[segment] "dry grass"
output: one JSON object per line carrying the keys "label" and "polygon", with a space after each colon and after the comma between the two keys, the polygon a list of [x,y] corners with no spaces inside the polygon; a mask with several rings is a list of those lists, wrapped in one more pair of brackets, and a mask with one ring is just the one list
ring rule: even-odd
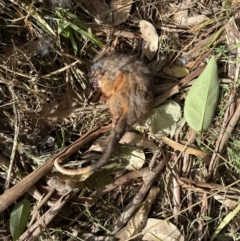
{"label": "dry grass", "polygon": [[[66,0],[59,1],[64,9],[57,8],[56,1],[20,1],[0,0],[1,17],[0,66],[0,185],[1,194],[6,193],[6,186],[12,186],[44,163],[47,159],[70,145],[94,127],[109,124],[111,120],[108,111],[98,101],[100,96],[92,92],[88,84],[87,71],[91,61],[103,46],[108,46],[114,39],[117,50],[138,56],[149,64],[156,78],[156,99],[177,85],[180,90],[167,95],[183,109],[184,99],[194,78],[200,74],[200,70],[212,54],[217,57],[220,86],[219,102],[213,122],[208,130],[202,133],[194,133],[186,123],[179,130],[179,134],[172,136],[172,140],[183,145],[187,142],[208,155],[204,160],[186,152],[180,152],[175,145],[165,144],[159,139],[153,136],[138,148],[129,149],[129,145],[119,147],[112,159],[107,166],[89,177],[64,177],[52,170],[33,186],[38,191],[34,194],[24,194],[15,201],[20,202],[25,196],[34,208],[40,200],[40,196],[49,192],[53,185],[57,190],[49,200],[54,202],[72,188],[74,191],[55,219],[41,228],[40,240],[91,240],[86,233],[104,236],[116,229],[115,223],[132,203],[140,193],[147,194],[149,190],[144,188],[143,182],[150,187],[158,187],[157,195],[152,198],[153,205],[145,214],[144,220],[148,218],[165,219],[176,225],[186,240],[209,240],[217,235],[216,240],[240,240],[239,196],[240,184],[240,166],[239,83],[239,42],[231,44],[226,39],[226,29],[232,16],[238,25],[240,21],[240,1],[185,1],[181,5],[180,1],[135,1],[126,5],[131,7],[129,17],[121,23],[117,23],[114,27],[105,21],[112,16],[106,5],[90,11],[88,4],[78,4],[76,0],[72,0],[72,5]],[[159,38],[158,47],[153,59],[149,60],[144,54],[139,26],[139,20],[147,20],[155,27]],[[71,160],[96,160],[100,155],[94,151],[86,152],[98,138],[95,137],[68,158]],[[9,218],[14,205],[12,204],[1,213],[0,230],[1,240],[11,240]],[[145,155],[146,159],[143,169],[126,174],[125,168],[134,149],[134,155]],[[155,159],[158,172],[154,180],[149,180],[143,175],[149,172],[147,164]],[[173,64],[180,66],[179,72],[190,71],[183,77],[178,77],[166,71]],[[49,202],[45,202],[36,212],[38,219],[49,209]],[[235,116],[236,120],[230,135],[226,134],[229,122]],[[225,225],[217,231],[218,227],[226,216]],[[230,38],[240,40],[239,30],[236,34]],[[228,215],[233,209],[237,212],[229,218]],[[161,146],[161,152],[156,152],[157,146]],[[104,193],[105,184],[110,189]],[[133,230],[134,235],[142,231]],[[232,24],[229,32],[234,33]],[[133,145],[137,145],[142,141],[138,140]],[[116,179],[125,174],[124,179]],[[100,140],[101,147],[105,140]],[[157,106],[161,102],[158,98]]]}

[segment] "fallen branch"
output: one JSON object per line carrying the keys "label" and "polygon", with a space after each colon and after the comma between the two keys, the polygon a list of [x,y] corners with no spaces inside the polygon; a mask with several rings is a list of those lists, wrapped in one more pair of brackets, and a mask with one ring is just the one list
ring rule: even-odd
{"label": "fallen branch", "polygon": [[107,131],[111,130],[112,126],[111,124],[106,126],[100,127],[102,128],[97,127],[89,131],[81,137],[76,141],[67,147],[52,158],[51,158],[44,164],[35,170],[10,189],[5,191],[5,193],[0,196],[0,212],[4,211],[5,209],[26,192],[38,181],[48,172],[52,169],[54,162],[56,159],[60,162],[64,160],[79,149],[81,147],[100,134]]}

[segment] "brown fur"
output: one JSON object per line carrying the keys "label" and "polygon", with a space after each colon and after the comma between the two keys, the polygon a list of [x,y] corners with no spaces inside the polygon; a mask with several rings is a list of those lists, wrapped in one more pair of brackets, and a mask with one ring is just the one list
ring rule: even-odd
{"label": "brown fur", "polygon": [[152,106],[154,95],[154,81],[151,73],[149,69],[145,64],[133,57],[128,55],[112,52],[108,53],[104,53],[100,55],[94,60],[90,70],[90,82],[94,89],[102,92],[103,98],[107,100],[106,102],[112,115],[112,120],[113,128],[106,147],[102,156],[97,162],[89,166],[75,170],[66,169],[60,166],[59,163],[55,163],[55,167],[62,173],[68,175],[77,175],[89,172],[97,169],[104,165],[110,158],[114,148],[129,127],[131,127],[142,119],[148,113]]}

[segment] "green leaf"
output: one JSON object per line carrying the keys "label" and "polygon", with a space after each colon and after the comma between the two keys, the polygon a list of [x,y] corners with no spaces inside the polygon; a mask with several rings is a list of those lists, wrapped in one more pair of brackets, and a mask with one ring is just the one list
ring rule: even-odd
{"label": "green leaf", "polygon": [[[67,29],[70,23],[64,20],[57,20],[58,26],[58,34],[62,34],[63,36],[67,38],[69,36],[68,31],[69,33],[69,29]],[[68,33],[65,33],[66,32]]]}
{"label": "green leaf", "polygon": [[72,44],[74,51],[75,54],[77,54],[78,48],[78,46],[75,40],[74,36],[70,31],[70,37],[69,35],[70,39],[70,40]]}
{"label": "green leaf", "polygon": [[212,217],[208,216],[204,216],[201,218],[205,221],[211,221],[212,219]]}
{"label": "green leaf", "polygon": [[74,30],[87,38],[95,44],[99,46],[100,47],[104,46],[103,45],[101,41],[95,36],[93,34],[89,33],[88,32],[84,30],[79,28],[77,25],[70,23],[69,26]]}
{"label": "green leaf", "polygon": [[29,219],[31,209],[30,202],[26,199],[24,199],[24,200],[16,204],[13,209],[10,216],[10,229],[13,240],[14,241],[18,239],[23,232],[26,227],[27,223]]}
{"label": "green leaf", "polygon": [[216,60],[213,55],[203,72],[193,84],[190,90],[187,95],[185,102],[184,111],[184,115],[189,126],[196,131],[202,131],[207,130],[211,123],[213,119],[218,99],[219,91],[219,85]]}
{"label": "green leaf", "polygon": [[[69,27],[73,29],[75,31],[79,33],[84,36],[92,42],[102,48],[103,44],[101,40],[95,35],[91,33],[89,33],[89,28],[87,24],[86,24],[82,21],[75,15],[68,11],[67,10],[59,9],[59,11],[56,11],[56,13],[59,17],[61,19],[61,23],[59,20],[58,22],[60,25],[60,27],[58,27],[58,32],[62,32],[64,28]],[[70,18],[72,20],[67,20],[64,16],[64,14]],[[72,21],[73,20],[75,21]]]}

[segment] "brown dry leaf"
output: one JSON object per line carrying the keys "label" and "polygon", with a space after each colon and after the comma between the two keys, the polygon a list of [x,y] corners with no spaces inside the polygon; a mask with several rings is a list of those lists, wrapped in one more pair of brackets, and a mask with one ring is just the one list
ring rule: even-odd
{"label": "brown dry leaf", "polygon": [[[140,149],[136,147],[135,146],[132,141],[131,145],[133,146],[129,147],[122,147],[118,149],[116,149],[116,152],[121,156],[122,162],[126,163],[125,164],[125,168],[128,170],[137,170],[141,168],[144,164],[146,158],[144,153],[143,150]],[[107,136],[103,136],[99,138],[98,138],[89,149],[88,152],[91,151],[96,151],[103,152],[106,146],[108,141],[108,137]],[[127,142],[123,142],[121,138],[120,144],[121,143],[125,143]],[[112,166],[112,168],[116,167],[116,165],[114,166]]]}
{"label": "brown dry leaf", "polygon": [[125,144],[129,144],[131,146],[135,146],[142,147],[154,150],[159,150],[159,147],[155,145],[153,141],[151,140],[150,140],[142,135],[132,132],[126,132],[125,134],[120,141],[120,143]]}
{"label": "brown dry leaf", "polygon": [[178,4],[178,8],[181,10],[188,9],[193,9],[195,5],[195,2],[191,0],[182,0],[184,1],[180,1],[182,2]]}
{"label": "brown dry leaf", "polygon": [[[169,8],[168,9],[168,13],[172,13],[171,14],[181,11],[180,10],[176,3],[173,3],[169,2],[168,4]],[[167,14],[166,9],[164,13],[166,14],[166,12]]]}
{"label": "brown dry leaf", "polygon": [[149,129],[152,136],[161,138],[163,136],[168,135],[172,136],[174,135],[178,125],[178,121],[180,120],[181,116],[181,108],[178,103],[175,102],[171,100],[167,100],[163,104],[156,107],[151,110],[146,120],[145,121],[145,126]]}
{"label": "brown dry leaf", "polygon": [[148,196],[147,196],[145,201],[142,203],[141,204],[138,210],[135,214],[128,222],[125,228],[124,228],[118,232],[115,236],[116,239],[117,237],[120,241],[124,241],[132,236],[137,234],[141,232],[146,225],[148,215],[151,210],[152,206],[153,202],[154,203],[157,196],[159,192],[160,191],[158,187],[154,187],[154,185],[150,190]]}
{"label": "brown dry leaf", "polygon": [[172,65],[163,69],[164,73],[170,76],[177,78],[179,78],[187,76],[189,74],[189,70],[186,68],[185,67],[172,64]]}
{"label": "brown dry leaf", "polygon": [[[187,56],[191,58],[192,59],[199,58],[205,51],[207,54],[207,49],[211,46],[217,42],[221,42],[225,40],[225,35],[224,37],[225,30],[225,26],[223,26],[216,32],[215,30],[214,33],[209,32],[209,34],[205,33],[206,37],[205,37],[197,42],[195,42],[193,46],[188,51],[183,54],[183,56]],[[200,24],[199,26],[201,26]],[[201,66],[200,64],[199,66]]]}
{"label": "brown dry leaf", "polygon": [[54,177],[50,177],[52,178],[47,179],[47,183],[51,188],[55,188],[57,191],[66,192],[71,190],[75,188],[77,188],[77,186],[76,182],[72,181],[69,177],[69,181],[63,180],[62,180],[56,176]]}
{"label": "brown dry leaf", "polygon": [[113,9],[113,25],[118,25],[124,22],[128,19],[130,12],[132,6],[133,0],[112,0],[110,3],[110,7],[112,11]]}
{"label": "brown dry leaf", "polygon": [[240,4],[240,0],[231,0],[230,3],[231,1],[231,5],[232,7]]}
{"label": "brown dry leaf", "polygon": [[177,85],[173,85],[173,87],[169,89],[169,88],[163,92],[154,99],[154,103],[153,106],[156,107],[161,104],[169,98],[175,94],[177,94],[179,91],[179,86]]}
{"label": "brown dry leaf", "polygon": [[143,20],[142,19],[139,23],[141,34],[142,32],[142,37],[144,40],[144,53],[149,60],[152,60],[154,57],[158,49],[158,35],[155,28],[152,24],[147,21]]}
{"label": "brown dry leaf", "polygon": [[195,148],[190,147],[186,145],[183,145],[172,140],[165,136],[163,136],[162,139],[164,142],[173,148],[179,151],[181,151],[190,154],[194,155],[203,160],[206,162],[209,160],[209,156],[204,152]]}
{"label": "brown dry leaf", "polygon": [[210,35],[203,39],[197,42],[189,51],[184,53],[184,56],[191,56],[192,59],[197,58],[199,55],[200,57],[202,53],[206,47],[212,40],[214,38],[214,34],[210,34]]}
{"label": "brown dry leaf", "polygon": [[177,227],[168,221],[158,219],[150,218],[147,220],[147,224],[145,230],[146,230],[144,235],[142,239],[142,241],[157,241],[161,240],[168,241],[184,241],[184,237],[183,236],[180,232]]}
{"label": "brown dry leaf", "polygon": [[[174,20],[175,24],[183,26],[190,26],[200,24],[205,21],[210,19],[204,15],[200,15],[196,12],[194,10],[196,6],[195,7],[195,2],[190,0],[184,0],[186,1],[181,1],[181,3],[177,5],[173,4],[171,6],[175,13],[174,14]],[[191,14],[191,16],[188,15]]]}
{"label": "brown dry leaf", "polygon": [[130,153],[129,154],[131,155],[128,155],[128,159],[129,163],[125,168],[128,170],[137,170],[141,168],[144,164],[146,157],[145,158],[145,153],[142,151],[144,150],[132,148],[131,149],[129,148]]}
{"label": "brown dry leaf", "polygon": [[106,2],[105,0],[90,0],[92,1],[87,0],[83,0],[82,2],[89,13],[94,17],[95,21],[99,24],[103,24],[112,23],[112,14],[111,10],[109,6]]}
{"label": "brown dry leaf", "polygon": [[96,140],[94,142],[88,150],[88,152],[94,151],[99,152],[103,152],[103,151],[107,144],[108,138],[108,136],[102,136],[100,137]]}
{"label": "brown dry leaf", "polygon": [[[130,146],[134,146],[146,148],[154,150],[159,150],[159,147],[155,145],[153,141],[151,140],[150,140],[142,135],[132,132],[126,132],[122,138],[121,139],[119,143],[124,144],[126,144]],[[103,151],[106,145],[108,140],[108,136],[103,136],[99,138],[98,138],[89,149],[88,152],[92,151],[96,151],[101,152]]]}
{"label": "brown dry leaf", "polygon": [[218,201],[224,205],[222,206],[224,206],[231,209],[235,208],[238,204],[238,202],[227,198],[223,196],[219,195],[214,195],[214,198]]}
{"label": "brown dry leaf", "polygon": [[205,21],[209,20],[209,18],[204,15],[196,15],[198,16],[187,17],[183,17],[181,23],[182,26],[192,26],[200,24],[204,22]]}
{"label": "brown dry leaf", "polygon": [[187,10],[183,10],[181,11],[177,11],[174,15],[174,20],[175,24],[180,25],[184,25],[181,23],[183,23],[185,18],[187,17],[188,12]]}

